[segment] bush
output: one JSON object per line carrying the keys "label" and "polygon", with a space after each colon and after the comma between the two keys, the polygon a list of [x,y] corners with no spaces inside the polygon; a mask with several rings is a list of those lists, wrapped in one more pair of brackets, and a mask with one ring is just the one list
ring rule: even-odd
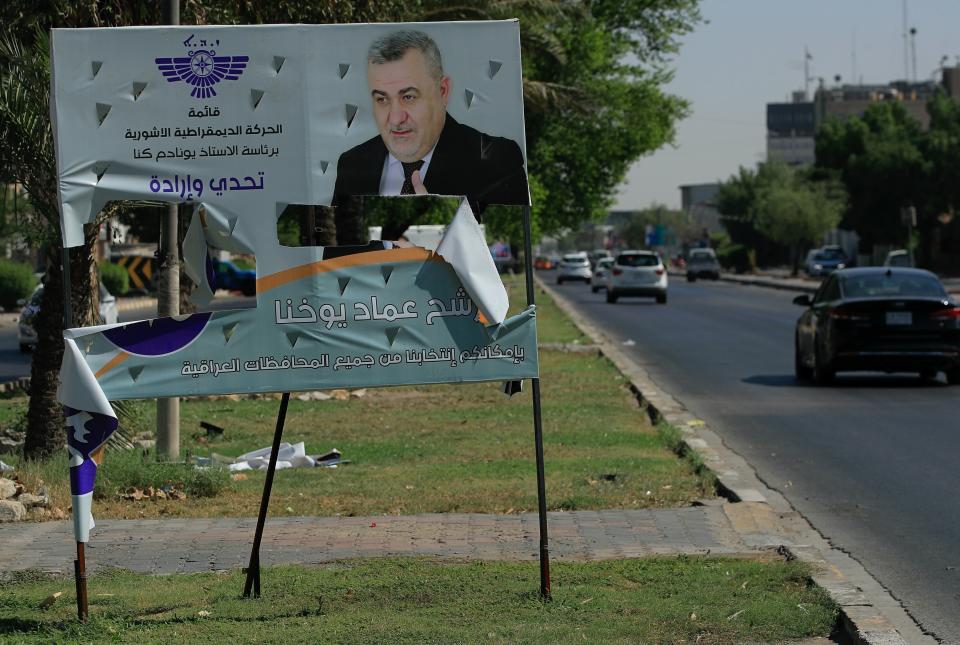
{"label": "bush", "polygon": [[0,305],[6,310],[11,310],[18,306],[17,302],[30,296],[36,287],[37,281],[30,266],[4,259],[0,259]]}
{"label": "bush", "polygon": [[717,251],[718,259],[723,267],[728,269],[732,269],[737,273],[743,273],[752,270],[752,266],[750,254],[746,247],[741,244],[730,244],[722,247]]}
{"label": "bush", "polygon": [[126,294],[129,290],[129,275],[126,268],[112,262],[106,261],[99,264],[101,280],[108,291],[115,296],[121,296]]}
{"label": "bush", "polygon": [[104,462],[98,470],[94,493],[96,498],[112,497],[131,488],[145,489],[151,486],[156,489],[172,486],[186,493],[188,497],[214,497],[231,484],[230,473],[226,469],[218,468],[197,469],[191,464],[155,462],[152,456],[145,457],[138,451],[109,451],[105,457]]}

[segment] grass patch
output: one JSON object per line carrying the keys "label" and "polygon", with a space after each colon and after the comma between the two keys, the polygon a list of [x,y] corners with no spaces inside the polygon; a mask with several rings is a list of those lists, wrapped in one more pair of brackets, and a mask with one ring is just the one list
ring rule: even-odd
{"label": "grass patch", "polygon": [[[777,642],[830,634],[838,610],[823,590],[810,584],[808,567],[800,563],[701,557],[658,558],[553,565],[553,602],[538,600],[535,563],[452,563],[421,559],[383,559],[346,561],[323,567],[278,567],[263,570],[263,599],[241,600],[243,573],[147,576],[118,571],[97,574],[90,579],[90,621],[84,626],[76,622],[72,581],[17,579],[0,588],[0,640],[11,643],[112,641],[117,642],[269,642],[407,643],[436,642],[540,643],[545,642],[634,643],[710,643]],[[38,609],[44,598],[57,591],[65,593],[50,610]]]}
{"label": "grass patch", "polygon": [[[353,463],[337,469],[294,469],[277,472],[270,507],[271,515],[352,515],[445,512],[518,513],[537,509],[536,482],[530,389],[509,399],[503,395],[498,382],[370,389],[365,397],[341,401],[291,401],[283,440],[304,442],[311,455],[337,448]],[[547,503],[551,510],[678,507],[714,494],[712,482],[691,463],[677,458],[640,410],[623,377],[607,359],[588,354],[540,350]],[[102,518],[256,516],[265,474],[257,471],[218,489],[212,498],[188,494],[187,500],[127,501],[116,494],[128,486],[144,486],[188,476],[172,465],[145,465],[137,454],[108,450],[99,479],[95,515]],[[279,402],[263,400],[184,400],[181,412],[181,443],[184,454],[234,456],[271,444]],[[545,294],[538,294],[538,326],[542,342],[573,343],[584,338]],[[69,506],[66,453],[62,457],[24,467],[29,479],[46,481],[57,507]],[[227,429],[222,436],[207,438],[198,423],[205,420]],[[515,308],[526,302],[515,278],[510,283]],[[145,425],[152,425],[155,405],[142,405]]]}

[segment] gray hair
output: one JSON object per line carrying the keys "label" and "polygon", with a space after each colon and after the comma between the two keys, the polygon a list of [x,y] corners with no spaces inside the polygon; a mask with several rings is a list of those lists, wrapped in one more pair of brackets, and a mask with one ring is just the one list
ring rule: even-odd
{"label": "gray hair", "polygon": [[414,30],[402,30],[390,33],[375,40],[368,49],[367,59],[370,64],[382,64],[399,60],[411,49],[417,49],[422,53],[427,63],[428,71],[433,78],[439,81],[443,74],[441,54],[434,40],[425,32]]}

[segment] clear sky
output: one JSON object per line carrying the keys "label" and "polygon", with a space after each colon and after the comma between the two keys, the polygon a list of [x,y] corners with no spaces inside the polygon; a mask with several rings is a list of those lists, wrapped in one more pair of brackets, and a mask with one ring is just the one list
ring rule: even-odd
{"label": "clear sky", "polygon": [[[852,81],[855,67],[857,82],[881,83],[904,78],[903,0],[702,0],[701,9],[705,21],[685,38],[672,65],[676,75],[667,90],[692,102],[692,115],[678,124],[675,145],[660,150],[634,164],[620,190],[614,209],[639,209],[656,202],[680,208],[679,185],[727,180],[741,166],[753,167],[765,158],[765,103],[789,100],[791,91],[803,88],[804,45],[811,53],[810,74],[831,84],[838,73],[844,83]],[[960,63],[960,0],[907,0],[908,26],[916,28],[916,76],[920,79],[930,79],[945,54],[952,66]],[[810,83],[811,95],[817,81]]]}

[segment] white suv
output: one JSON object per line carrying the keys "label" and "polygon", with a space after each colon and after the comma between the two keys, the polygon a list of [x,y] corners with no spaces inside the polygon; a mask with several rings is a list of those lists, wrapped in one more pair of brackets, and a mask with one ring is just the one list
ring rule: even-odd
{"label": "white suv", "polygon": [[658,304],[666,304],[668,281],[667,272],[658,254],[650,251],[636,250],[638,251],[624,251],[618,254],[613,265],[609,270],[607,280],[607,303],[615,303],[620,296],[653,296]]}
{"label": "white suv", "polygon": [[589,283],[592,274],[587,254],[584,252],[565,254],[558,267],[556,279],[557,284],[561,284],[565,281],[572,280],[577,280]]}

